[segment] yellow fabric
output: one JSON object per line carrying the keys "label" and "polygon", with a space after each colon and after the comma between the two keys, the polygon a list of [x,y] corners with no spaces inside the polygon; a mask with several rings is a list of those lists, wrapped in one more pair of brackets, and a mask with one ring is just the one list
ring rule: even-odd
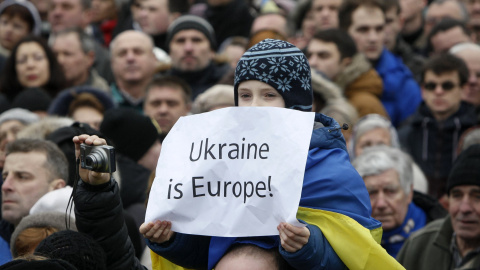
{"label": "yellow fabric", "polygon": [[353,219],[345,215],[334,212],[309,208],[299,207],[296,217],[308,223],[319,227],[336,253],[344,263],[350,270],[365,269],[373,270],[396,269],[406,269],[401,265],[383,249],[380,244],[382,233],[381,227],[371,231],[361,225]]}
{"label": "yellow fabric", "polygon": [[155,270],[189,270],[186,268],[184,268],[177,265],[160,256],[154,252],[150,250],[152,265],[152,269]]}

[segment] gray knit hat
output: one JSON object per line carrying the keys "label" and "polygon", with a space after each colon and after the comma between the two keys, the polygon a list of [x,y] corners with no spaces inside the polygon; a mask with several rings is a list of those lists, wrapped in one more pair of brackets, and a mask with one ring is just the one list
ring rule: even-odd
{"label": "gray knit hat", "polygon": [[40,119],[38,115],[28,110],[20,108],[12,108],[0,114],[0,125],[5,122],[8,121],[13,120],[17,120],[27,125],[36,122],[38,122]]}
{"label": "gray knit hat", "polygon": [[[54,211],[56,212],[43,212],[29,215],[23,218],[15,229],[11,237],[10,242],[10,247],[11,253],[14,258],[19,255],[15,249],[15,243],[20,233],[26,229],[31,228],[41,227],[45,227],[49,226],[58,229],[59,231],[66,230],[66,226],[65,213]],[[69,226],[71,230],[77,231],[74,219]]]}
{"label": "gray knit hat", "polygon": [[249,80],[257,80],[268,84],[278,91],[285,101],[285,107],[302,111],[312,111],[313,95],[311,83],[311,73],[309,64],[307,59],[303,52],[293,45],[285,41],[272,39],[265,39],[255,45],[245,52],[237,64],[235,72],[234,89],[235,104],[238,105],[238,87],[241,82]]}
{"label": "gray knit hat", "polygon": [[174,35],[183,30],[191,30],[189,29],[197,30],[203,33],[207,38],[210,42],[210,46],[215,52],[217,47],[214,29],[209,22],[202,18],[198,16],[192,15],[183,15],[178,18],[171,23],[167,30],[166,48],[169,48],[169,45]]}

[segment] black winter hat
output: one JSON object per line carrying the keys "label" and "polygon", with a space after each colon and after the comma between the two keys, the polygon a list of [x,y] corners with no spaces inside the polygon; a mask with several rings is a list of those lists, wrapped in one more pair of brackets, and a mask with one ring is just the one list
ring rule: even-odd
{"label": "black winter hat", "polygon": [[206,36],[210,43],[210,46],[212,50],[216,51],[217,47],[214,29],[209,22],[202,18],[198,16],[192,15],[183,15],[178,18],[172,22],[172,24],[168,27],[167,31],[166,48],[169,48],[169,45],[174,35],[183,30],[197,30],[201,32]]}
{"label": "black winter hat", "polygon": [[65,230],[54,233],[41,241],[35,250],[35,255],[45,256],[49,258],[65,260],[75,266],[79,270],[106,270],[106,256],[104,251],[100,245],[92,238],[88,235],[82,233],[69,230]]}
{"label": "black winter hat", "polygon": [[45,90],[38,88],[30,88],[22,91],[16,96],[12,102],[11,108],[19,107],[17,108],[23,108],[29,110],[33,112],[38,111],[47,111],[52,101],[52,99],[49,95]]}
{"label": "black winter hat", "polygon": [[252,47],[245,52],[237,64],[235,72],[234,87],[234,93],[235,103],[238,107],[238,87],[241,82],[251,80],[257,80],[268,84],[278,91],[285,101],[285,107],[302,111],[311,111],[313,100],[313,93],[311,83],[311,73],[309,64],[307,59],[303,52],[293,45],[285,41],[272,39],[265,39]]}
{"label": "black winter hat", "polygon": [[449,175],[447,182],[447,193],[449,193],[452,188],[459,185],[476,185],[480,186],[480,144],[475,144],[462,151],[455,161]]}
{"label": "black winter hat", "polygon": [[0,270],[79,270],[71,264],[63,260],[56,259],[38,260],[34,260],[30,261],[21,259],[17,260],[14,260],[0,266]]}
{"label": "black winter hat", "polygon": [[150,118],[141,114],[134,109],[130,108],[116,108],[106,111],[100,127],[100,132],[113,141],[116,151],[127,156],[136,162],[148,151],[158,138],[158,131]]}

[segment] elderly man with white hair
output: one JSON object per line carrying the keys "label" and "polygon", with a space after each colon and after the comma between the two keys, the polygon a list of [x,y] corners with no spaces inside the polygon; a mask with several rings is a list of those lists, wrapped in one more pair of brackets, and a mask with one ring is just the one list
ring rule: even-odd
{"label": "elderly man with white hair", "polygon": [[382,145],[366,148],[352,163],[363,179],[369,193],[372,207],[372,217],[380,221],[384,231],[381,244],[391,256],[396,257],[404,242],[413,232],[424,227],[428,222],[445,216],[446,212],[438,202],[424,194],[416,193],[414,198],[413,181],[412,162],[411,158],[400,149]]}

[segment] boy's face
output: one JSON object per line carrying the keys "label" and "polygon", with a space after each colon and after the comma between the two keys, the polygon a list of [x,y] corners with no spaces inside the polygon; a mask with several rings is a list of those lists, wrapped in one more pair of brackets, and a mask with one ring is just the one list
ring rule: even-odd
{"label": "boy's face", "polygon": [[255,80],[250,80],[241,82],[238,87],[238,106],[243,107],[247,106],[264,107],[278,107],[285,108],[285,102],[283,98],[278,91],[268,84]]}

